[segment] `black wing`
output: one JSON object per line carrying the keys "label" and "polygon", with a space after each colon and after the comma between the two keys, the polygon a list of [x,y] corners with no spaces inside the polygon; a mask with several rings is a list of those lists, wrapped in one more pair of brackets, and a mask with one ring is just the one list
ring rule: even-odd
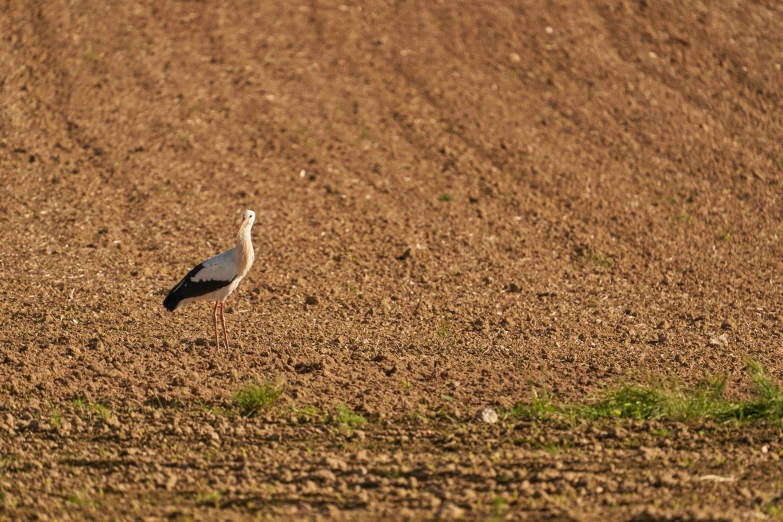
{"label": "black wing", "polygon": [[169,311],[173,312],[181,301],[188,298],[198,297],[209,293],[229,285],[235,277],[230,280],[222,280],[204,279],[197,281],[193,280],[200,271],[204,268],[203,262],[191,270],[167,295],[163,302],[163,306]]}

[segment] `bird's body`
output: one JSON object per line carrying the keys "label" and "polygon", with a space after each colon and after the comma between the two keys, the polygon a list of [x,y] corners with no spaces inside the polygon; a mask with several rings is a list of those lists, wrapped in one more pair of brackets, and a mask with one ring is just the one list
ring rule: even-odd
{"label": "bird's body", "polygon": [[217,311],[219,305],[225,344],[228,349],[228,343],[223,314],[223,304],[226,298],[231,295],[251,268],[254,260],[254,253],[251,240],[251,230],[256,215],[249,210],[244,213],[236,245],[232,248],[201,263],[191,270],[169,293],[163,302],[163,306],[169,311],[173,312],[190,303],[201,301],[208,301],[215,302],[213,313],[216,341],[217,345]]}
{"label": "bird's body", "polygon": [[201,263],[190,271],[170,292],[163,304],[170,311],[175,311],[192,302],[205,301],[222,302],[235,290],[239,283],[243,279],[253,262],[253,253],[251,247],[249,256],[243,256],[239,243],[235,247],[213,257]]}

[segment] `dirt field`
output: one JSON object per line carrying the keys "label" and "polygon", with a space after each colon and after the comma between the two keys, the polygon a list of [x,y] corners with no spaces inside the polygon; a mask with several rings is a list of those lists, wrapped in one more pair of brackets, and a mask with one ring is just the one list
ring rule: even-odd
{"label": "dirt field", "polygon": [[[748,2],[604,1],[329,1],[7,2],[0,10],[0,297],[0,520],[245,520],[431,520],[753,520],[774,517],[783,510],[783,436],[779,426],[517,419],[503,413],[541,389],[564,401],[586,401],[617,384],[664,376],[692,386],[708,375],[728,375],[727,394],[741,398],[751,390],[743,360],[752,356],[782,381],[783,4],[774,0]],[[233,245],[243,209],[255,210],[255,266],[226,305],[231,352],[215,351],[208,303],[170,314],[160,305],[166,293],[194,264]],[[231,412],[233,393],[247,382],[266,379],[283,387],[280,403],[263,415],[247,419]],[[362,415],[368,423],[340,426],[339,408]],[[474,419],[485,405],[502,414],[492,426]]]}

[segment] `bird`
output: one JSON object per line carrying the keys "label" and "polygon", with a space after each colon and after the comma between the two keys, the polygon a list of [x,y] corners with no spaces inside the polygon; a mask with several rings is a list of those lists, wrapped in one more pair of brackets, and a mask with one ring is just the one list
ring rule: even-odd
{"label": "bird", "polygon": [[251,240],[251,230],[256,216],[252,210],[247,210],[243,213],[236,246],[202,262],[189,271],[185,277],[170,290],[163,303],[166,310],[173,312],[191,303],[202,301],[215,301],[212,311],[216,348],[220,349],[217,327],[217,313],[219,309],[225,347],[228,351],[229,346],[224,316],[224,302],[233,292],[249,271],[254,261],[254,252]]}

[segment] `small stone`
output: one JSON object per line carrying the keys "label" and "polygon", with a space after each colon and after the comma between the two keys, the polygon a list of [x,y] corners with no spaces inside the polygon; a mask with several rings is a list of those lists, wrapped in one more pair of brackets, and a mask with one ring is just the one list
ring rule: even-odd
{"label": "small stone", "polygon": [[28,422],[27,429],[34,432],[35,432],[39,431],[40,427],[39,421],[34,419]]}
{"label": "small stone", "polygon": [[513,62],[517,63],[521,62],[521,56],[517,53],[511,53],[509,56],[510,60]]}
{"label": "small stone", "polygon": [[347,471],[347,464],[339,458],[328,457],[324,460],[324,464],[328,466],[331,470],[336,471]]}
{"label": "small stone", "polygon": [[492,407],[486,407],[481,410],[480,415],[480,420],[486,423],[491,424],[498,422],[498,414]]}
{"label": "small stone", "polygon": [[308,305],[314,305],[318,304],[318,300],[316,296],[307,296],[305,300],[305,304]]}
{"label": "small stone", "polygon": [[629,432],[620,426],[615,426],[610,429],[609,432],[612,437],[619,440],[625,439],[629,436]]}
{"label": "small stone", "polygon": [[660,322],[656,325],[657,330],[658,329],[668,329],[670,328],[670,324],[668,321],[665,320]]}
{"label": "small stone", "polygon": [[715,338],[711,338],[709,342],[710,346],[723,346],[728,344],[728,339],[726,334],[721,334],[721,335]]}
{"label": "small stone", "polygon": [[765,444],[765,445],[762,446],[761,449],[762,454],[765,454],[769,452],[769,446]]}
{"label": "small stone", "polygon": [[515,283],[511,283],[508,288],[508,291],[513,293],[517,293],[521,292],[521,287],[520,287]]}
{"label": "small stone", "polygon": [[335,475],[332,471],[325,469],[320,469],[316,471],[311,475],[314,478],[319,479],[328,483],[333,482],[337,479]]}
{"label": "small stone", "polygon": [[65,436],[67,435],[71,432],[72,428],[72,424],[68,421],[63,419],[57,427],[57,431],[60,436]]}
{"label": "small stone", "polygon": [[440,506],[435,513],[435,518],[439,520],[455,520],[459,519],[463,517],[465,513],[464,509],[461,508],[450,502],[447,502],[440,505]]}

